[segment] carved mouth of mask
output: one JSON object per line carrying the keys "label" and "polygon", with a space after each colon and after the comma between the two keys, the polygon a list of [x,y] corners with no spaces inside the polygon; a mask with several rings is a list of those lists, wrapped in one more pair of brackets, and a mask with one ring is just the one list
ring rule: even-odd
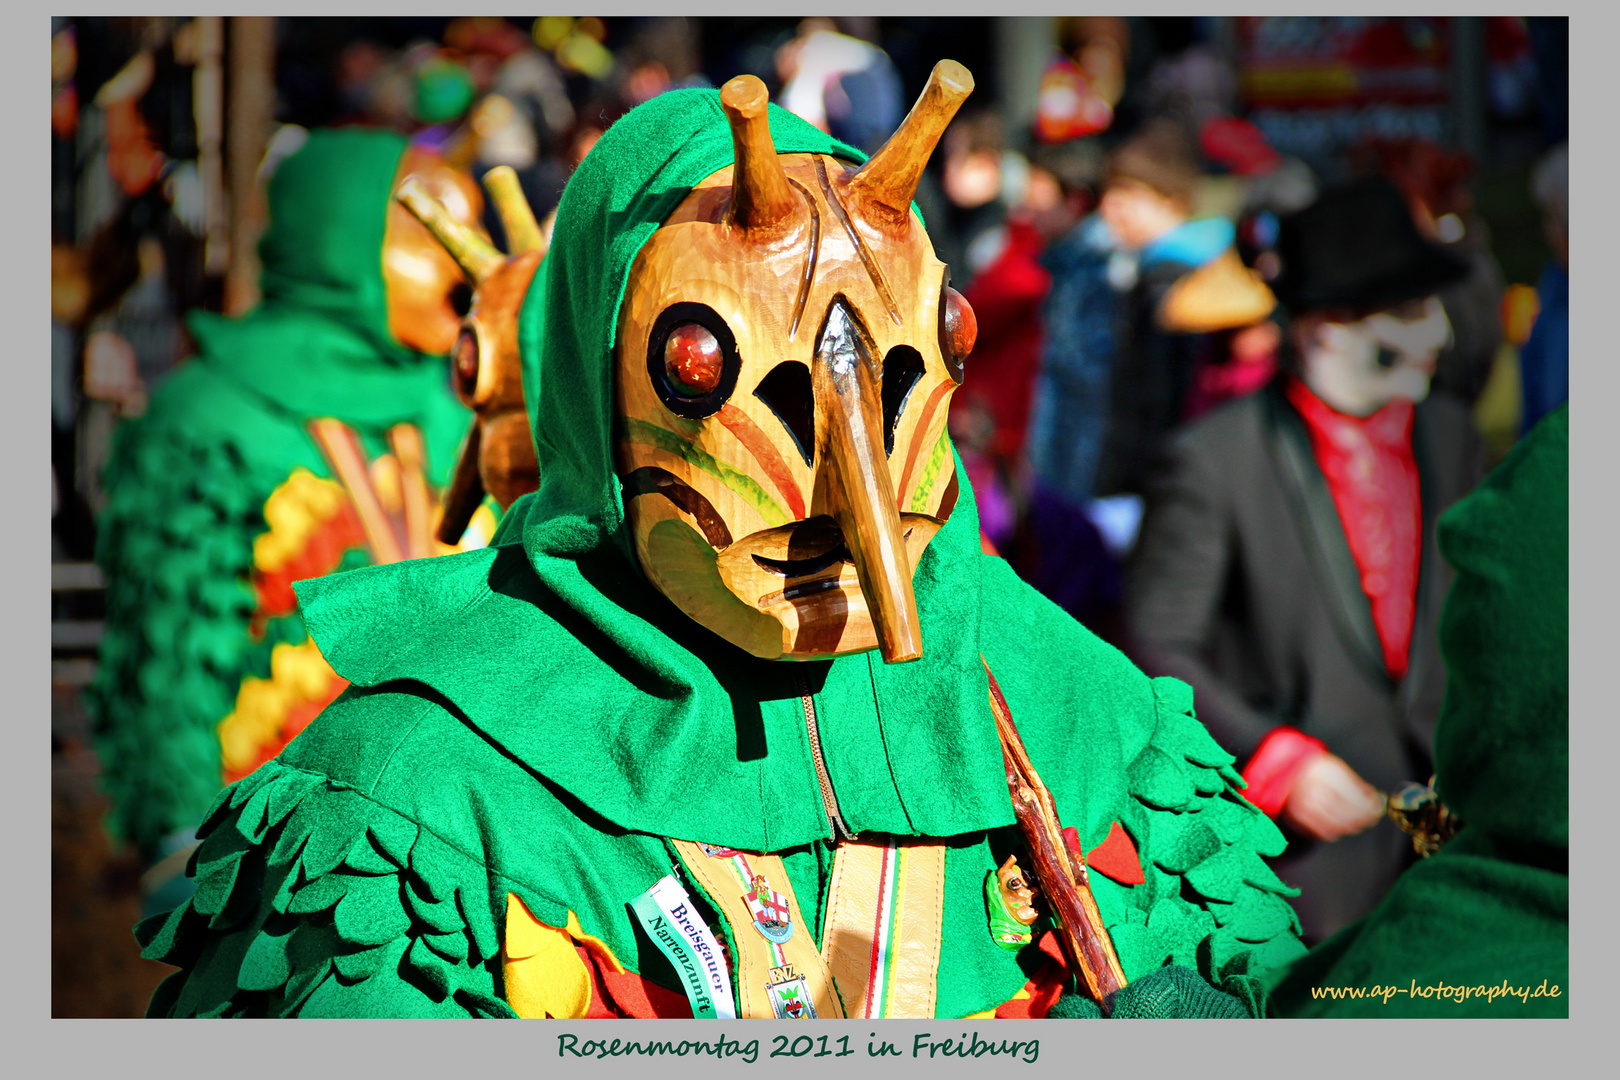
{"label": "carved mouth of mask", "polygon": [[789,559],[772,558],[757,551],[750,552],[753,559],[763,569],[788,579],[795,579],[812,577],[842,562],[854,562],[835,519],[824,515],[791,525],[788,546]]}
{"label": "carved mouth of mask", "polygon": [[[783,594],[790,599],[796,595],[805,595],[814,584],[824,587],[835,584],[843,563],[855,566],[855,561],[835,520],[829,516],[824,515],[790,525],[789,558],[773,558],[752,549],[748,552],[759,567],[785,579]],[[902,537],[909,543],[915,528],[906,528]],[[746,538],[744,544],[755,538]]]}
{"label": "carved mouth of mask", "polygon": [[[820,515],[742,538],[718,554],[717,562],[721,578],[734,586],[740,596],[752,598],[755,606],[764,613],[833,588],[853,588],[859,582],[856,561],[839,526],[830,515]],[[925,515],[902,514],[902,535],[910,560],[918,559],[941,523]]]}

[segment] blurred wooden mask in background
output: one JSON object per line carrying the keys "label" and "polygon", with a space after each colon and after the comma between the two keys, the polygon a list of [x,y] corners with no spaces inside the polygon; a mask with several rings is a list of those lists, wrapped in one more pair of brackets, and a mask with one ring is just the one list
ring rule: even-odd
{"label": "blurred wooden mask in background", "polygon": [[[382,260],[390,332],[402,345],[432,355],[446,354],[454,344],[467,301],[467,285],[457,264],[430,232],[398,203],[389,201]],[[447,165],[437,154],[412,145],[403,154],[395,174],[395,186],[410,178],[435,198],[450,217],[467,228],[481,231],[482,195],[470,176]]]}
{"label": "blurred wooden mask in background", "polygon": [[511,168],[503,166],[491,170],[484,178],[513,251],[507,256],[496,250],[481,230],[469,227],[442,202],[420,175],[408,176],[395,193],[399,203],[420,222],[437,242],[436,248],[473,286],[469,310],[452,330],[452,379],[458,398],[476,414],[444,498],[444,512],[437,534],[442,543],[456,544],[487,492],[504,511],[520,496],[538,488],[538,466],[524,396],[517,333],[519,307],[545,252],[546,241]]}

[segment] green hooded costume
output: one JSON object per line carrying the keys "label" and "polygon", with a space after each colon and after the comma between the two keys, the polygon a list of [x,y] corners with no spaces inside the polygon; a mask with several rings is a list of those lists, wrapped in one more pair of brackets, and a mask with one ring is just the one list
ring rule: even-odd
{"label": "green hooded costume", "polygon": [[[233,711],[245,679],[271,680],[274,650],[307,638],[298,611],[264,612],[254,586],[255,542],[267,532],[265,502],[297,469],[327,479],[332,469],[304,426],[309,418],[332,417],[354,428],[369,457],[387,451],[386,432],[397,423],[413,424],[422,433],[429,482],[444,483],[471,415],[452,397],[445,361],[405,348],[389,333],[382,260],[387,208],[405,139],[382,131],[314,131],[302,148],[281,162],[269,186],[270,227],[260,243],[262,304],[239,319],[194,310],[188,320],[200,352],[159,385],[145,414],[120,426],[105,477],[110,502],[100,521],[98,561],[107,575],[107,627],[90,701],[116,829],[148,859],[189,838],[223,784],[219,725]],[[326,561],[346,568],[370,562],[364,547],[337,540]]]}
{"label": "green hooded costume", "polygon": [[1447,693],[1435,733],[1436,791],[1463,826],[1438,853],[1408,869],[1372,913],[1325,941],[1279,977],[1272,1008],[1286,1017],[1568,1017],[1568,406],[1540,423],[1474,492],[1443,515],[1438,526],[1440,549],[1457,574],[1441,615],[1440,640],[1448,671]]}
{"label": "green hooded costume", "polygon": [[[551,249],[526,298],[519,328],[542,486],[510,509],[491,548],[445,558],[358,570],[299,586],[305,618],[329,662],[354,685],[274,761],[218,798],[193,861],[198,891],[186,905],[137,929],[148,957],[181,967],[153,997],[153,1015],[514,1015],[502,957],[512,923],[508,893],[548,928],[578,927],[579,952],[607,950],[655,996],[680,998],[681,980],[627,906],[682,862],[673,839],[778,855],[814,940],[823,934],[833,850],[800,696],[812,694],[827,768],[844,819],[857,834],[936,838],[945,845],[935,1015],[958,1018],[997,1008],[1020,992],[1042,959],[1034,946],[1013,954],[992,940],[983,884],[988,873],[1020,846],[980,655],[994,673],[1060,813],[1090,852],[1121,826],[1139,857],[1139,884],[1124,885],[1093,871],[1091,884],[1128,978],[1181,964],[1261,1011],[1261,972],[1302,953],[1286,888],[1261,859],[1283,849],[1279,831],[1241,797],[1233,761],[1193,718],[1191,690],[1173,679],[1149,679],[982,550],[970,491],[926,550],[914,577],[925,656],[888,666],[873,652],[813,663],[756,660],[692,621],[645,581],[633,556],[612,450],[614,325],[634,254],[697,182],[732,162],[732,139],[715,91],[673,91],[641,106],[614,124],[581,165],[563,195]],[[776,150],[862,157],[773,105],[769,118]],[[687,877],[687,888],[737,970],[737,938],[755,929],[725,922],[713,897]]]}

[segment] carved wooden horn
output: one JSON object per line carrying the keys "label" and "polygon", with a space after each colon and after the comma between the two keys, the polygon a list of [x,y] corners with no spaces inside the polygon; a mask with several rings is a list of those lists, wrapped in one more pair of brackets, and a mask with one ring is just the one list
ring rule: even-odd
{"label": "carved wooden horn", "polygon": [[770,134],[768,115],[768,93],[763,82],[753,75],[740,75],[728,81],[720,90],[720,100],[731,128],[735,161],[731,204],[727,212],[727,222],[748,231],[769,230],[791,220],[798,207]]}
{"label": "carved wooden horn", "polygon": [[476,284],[481,283],[504,264],[505,259],[498,250],[472,230],[453,218],[443,205],[428,192],[412,175],[396,189],[395,198],[430,231],[467,276]]}
{"label": "carved wooden horn", "polygon": [[502,165],[489,170],[483,178],[483,183],[495,206],[507,238],[508,255],[512,256],[534,252],[544,253],[546,246],[544,236],[524,195],[516,172],[510,166]]}
{"label": "carved wooden horn", "polygon": [[929,157],[955,113],[974,88],[973,76],[960,63],[946,59],[936,64],[922,93],[898,129],[848,182],[848,191],[858,204],[880,207],[889,212],[887,216],[906,215]]}

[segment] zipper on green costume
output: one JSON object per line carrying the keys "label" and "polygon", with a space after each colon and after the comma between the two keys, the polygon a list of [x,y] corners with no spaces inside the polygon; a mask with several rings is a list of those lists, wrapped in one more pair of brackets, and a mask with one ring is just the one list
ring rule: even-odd
{"label": "zipper on green costume", "polygon": [[841,840],[854,840],[855,834],[842,819],[822,752],[816,713],[813,697],[802,673],[797,673],[801,694],[801,702],[807,727],[811,752],[826,815],[833,830],[835,843]]}

